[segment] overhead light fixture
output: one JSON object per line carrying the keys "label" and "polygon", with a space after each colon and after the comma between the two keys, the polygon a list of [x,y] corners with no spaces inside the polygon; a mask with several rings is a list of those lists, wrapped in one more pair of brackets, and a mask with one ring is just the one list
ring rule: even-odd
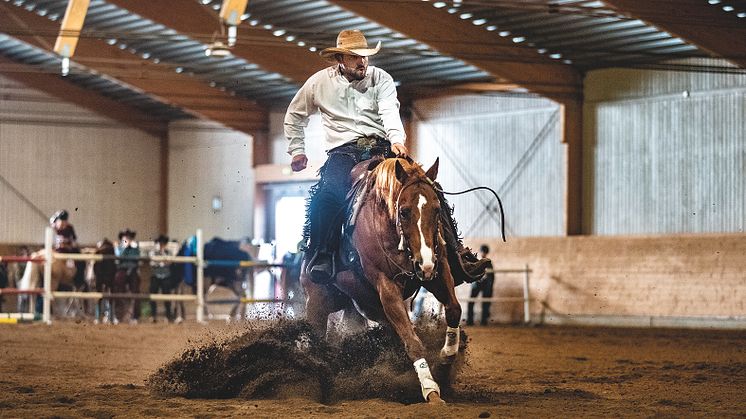
{"label": "overhead light fixture", "polygon": [[205,51],[205,55],[209,57],[213,57],[222,58],[229,56],[231,54],[229,46],[220,41],[214,41],[208,47]]}
{"label": "overhead light fixture", "polygon": [[237,27],[234,25],[229,25],[228,28],[228,37],[227,35],[228,46],[231,47],[235,46],[235,45],[237,41]]}
{"label": "overhead light fixture", "polygon": [[63,57],[61,63],[61,75],[64,77],[68,75],[69,73],[70,65],[70,61],[69,57]]}

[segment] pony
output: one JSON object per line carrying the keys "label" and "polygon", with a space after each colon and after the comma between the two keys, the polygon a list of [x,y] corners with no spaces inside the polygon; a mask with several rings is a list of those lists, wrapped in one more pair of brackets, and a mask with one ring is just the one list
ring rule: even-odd
{"label": "pony", "polygon": [[[72,260],[67,260],[54,258],[52,262],[51,285],[51,290],[54,291],[61,289],[75,289],[75,279],[77,270],[76,265]],[[43,288],[43,279],[44,265],[42,264],[29,261],[18,285],[19,290],[30,290],[38,288]],[[23,295],[19,297],[19,311],[34,310],[32,307],[27,306],[32,299]],[[45,258],[45,250],[43,249],[31,254],[29,258],[36,259]]]}
{"label": "pony", "polygon": [[[358,313],[366,319],[390,324],[402,342],[408,357],[412,361],[420,383],[423,398],[430,403],[441,403],[440,388],[433,378],[425,356],[425,347],[417,335],[410,320],[405,300],[410,298],[422,284],[444,306],[447,327],[445,342],[440,354],[446,361],[453,361],[458,351],[460,336],[459,326],[461,309],[454,290],[455,282],[449,263],[441,217],[441,203],[434,187],[439,163],[439,159],[425,172],[422,167],[408,160],[391,158],[375,163],[364,162],[355,167],[352,172],[355,207],[350,210],[351,216],[347,223],[341,259],[348,261],[355,259],[360,261],[338,270],[331,285],[313,283],[306,269],[309,260],[305,260],[300,279],[306,294],[306,319],[321,336],[325,335],[329,315],[344,309],[344,316],[353,321],[360,321]],[[367,165],[367,173],[359,174],[361,165]],[[352,253],[344,249],[351,246]]]}

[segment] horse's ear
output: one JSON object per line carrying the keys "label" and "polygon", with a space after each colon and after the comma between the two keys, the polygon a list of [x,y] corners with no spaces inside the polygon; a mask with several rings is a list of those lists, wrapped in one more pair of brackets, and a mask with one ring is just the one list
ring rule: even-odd
{"label": "horse's ear", "polygon": [[408,176],[405,169],[404,168],[401,164],[397,158],[397,160],[395,164],[395,174],[397,179],[400,183],[404,184]]}
{"label": "horse's ear", "polygon": [[430,180],[435,181],[436,178],[438,173],[439,162],[439,158],[436,158],[436,160],[432,166],[427,170],[426,175]]}

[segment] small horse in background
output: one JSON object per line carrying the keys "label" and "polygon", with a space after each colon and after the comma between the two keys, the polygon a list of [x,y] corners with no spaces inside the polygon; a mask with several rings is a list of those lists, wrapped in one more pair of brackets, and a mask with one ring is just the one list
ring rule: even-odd
{"label": "small horse in background", "polygon": [[[94,253],[98,255],[103,255],[104,259],[94,262],[93,267],[95,286],[96,291],[101,293],[112,292],[113,288],[114,279],[116,272],[116,263],[113,257],[115,255],[114,246],[112,242],[105,237],[102,241],[98,242]],[[114,308],[113,300],[108,300],[101,299],[96,306],[95,311],[95,322],[103,321],[105,323],[109,322],[118,323]],[[103,314],[104,316],[103,320],[100,319]]]}
{"label": "small horse in background", "polygon": [[[251,269],[232,266],[209,265],[204,269],[205,287],[205,298],[214,292],[218,286],[226,287],[239,299],[244,298],[244,290],[243,286],[247,276],[251,274]],[[216,236],[204,244],[204,256],[205,260],[243,261],[252,259],[249,253],[241,249],[241,242],[224,240]],[[172,277],[177,279],[173,285],[178,285],[181,281],[177,278],[182,278],[185,285],[191,287],[192,293],[196,293],[196,264],[172,264]],[[196,256],[196,237],[193,236],[183,242],[178,253],[179,256]],[[231,318],[235,317],[241,305],[237,303],[231,310],[230,314]]]}
{"label": "small horse in background", "polygon": [[439,385],[434,380],[425,357],[425,347],[417,335],[410,320],[405,302],[422,285],[444,305],[446,320],[448,326],[441,357],[452,362],[458,352],[461,309],[454,290],[455,284],[449,265],[440,214],[440,201],[434,188],[438,167],[438,160],[425,172],[420,166],[403,159],[386,159],[373,168],[370,162],[363,162],[352,171],[356,174],[360,165],[367,165],[370,170],[367,176],[360,178],[363,183],[355,197],[359,207],[352,210],[352,219],[345,228],[353,232],[345,240],[357,253],[353,259],[347,251],[339,260],[359,259],[359,264],[351,264],[336,274],[333,284],[323,285],[312,282],[304,264],[301,282],[307,294],[306,318],[323,335],[326,331],[329,314],[342,310],[348,315],[353,308],[368,319],[390,324],[401,340],[419,378],[424,399],[432,403],[441,402]]}
{"label": "small horse in background", "polygon": [[[52,260],[51,286],[51,290],[56,291],[62,289],[70,290],[75,288],[75,279],[77,270],[76,265],[72,260],[56,259]],[[30,290],[44,287],[43,282],[44,264],[32,262],[28,261],[23,275],[17,287],[22,290]],[[30,302],[34,300],[27,295],[20,295],[18,301],[19,307],[19,311],[33,311],[29,306]],[[45,250],[42,249],[29,255],[32,259],[45,258]]]}

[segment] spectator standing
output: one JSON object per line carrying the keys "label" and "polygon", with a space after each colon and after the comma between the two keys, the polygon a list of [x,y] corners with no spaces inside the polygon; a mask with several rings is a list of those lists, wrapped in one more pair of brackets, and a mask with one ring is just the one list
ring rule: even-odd
{"label": "spectator standing", "polygon": [[[476,298],[481,294],[483,299],[492,298],[493,294],[494,274],[492,271],[493,267],[492,263],[490,261],[485,268],[489,270],[479,281],[472,283],[470,298]],[[482,303],[481,318],[480,324],[484,326],[488,323],[490,316],[490,312],[491,302],[486,301]],[[467,306],[467,325],[474,325],[474,302],[469,302]],[[486,258],[489,252],[489,248],[486,244],[480,245],[479,255],[479,259]]]}
{"label": "spectator standing", "polygon": [[[162,261],[156,261],[151,259],[150,263],[151,269],[151,278],[149,290],[150,294],[158,293],[169,294],[173,293],[175,286],[171,273],[172,266],[172,262]],[[161,233],[155,241],[155,246],[149,253],[150,258],[161,256],[169,256],[167,249],[169,238]],[[174,319],[170,301],[164,301],[166,316],[169,323],[174,321]],[[153,323],[157,322],[157,302],[151,299],[150,306]]]}

